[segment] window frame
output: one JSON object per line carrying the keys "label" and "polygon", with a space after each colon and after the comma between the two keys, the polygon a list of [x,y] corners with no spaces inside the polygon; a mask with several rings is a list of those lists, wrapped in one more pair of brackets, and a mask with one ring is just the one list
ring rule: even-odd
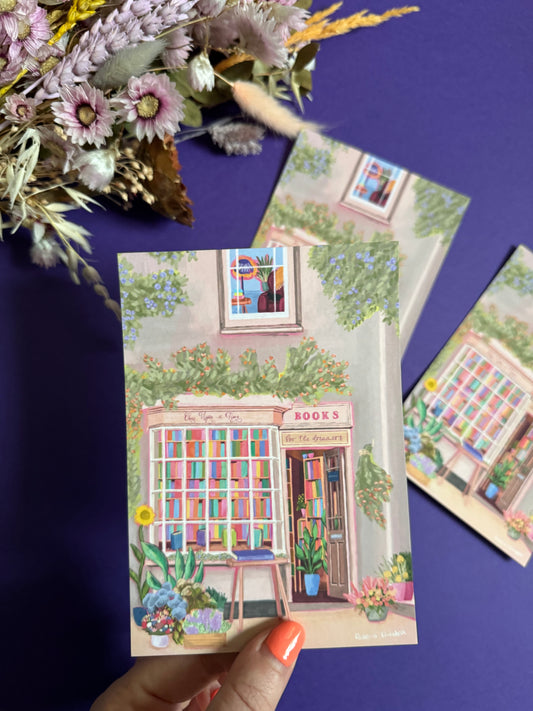
{"label": "window frame", "polygon": [[[290,333],[303,331],[301,313],[300,251],[298,247],[290,248],[282,246],[268,249],[283,249],[286,257],[286,269],[285,284],[288,292],[285,296],[288,307],[288,315],[282,315],[275,312],[265,318],[266,314],[260,314],[255,318],[249,318],[245,320],[232,320],[229,308],[229,298],[230,288],[228,276],[231,267],[230,260],[230,250],[217,251],[218,294],[219,304],[220,332],[223,334],[248,333]],[[254,247],[242,249],[253,252]],[[255,249],[267,249],[263,247]]]}
{"label": "window frame", "polygon": [[[409,175],[408,171],[388,161],[370,153],[362,153],[355,167],[342,198],[339,204],[386,224],[389,224],[395,210],[402,194]],[[400,171],[399,176],[386,204],[383,208],[354,196],[354,188],[360,181],[361,173],[368,160],[374,160],[378,162],[382,162],[392,165]]]}
{"label": "window frame", "polygon": [[[166,526],[180,527],[182,535],[181,550],[184,554],[192,543],[187,541],[187,526],[203,526],[206,532],[205,545],[199,546],[202,551],[212,556],[231,554],[232,548],[231,530],[233,526],[248,526],[249,549],[257,548],[254,536],[250,535],[255,527],[271,526],[270,545],[259,546],[269,548],[276,554],[285,553],[287,545],[285,531],[284,502],[285,491],[280,468],[280,448],[278,427],[271,425],[207,426],[167,425],[152,426],[149,431],[149,468],[148,497],[156,517],[150,528],[150,541],[159,547],[168,556],[176,551],[167,544]],[[226,462],[227,487],[223,489],[214,488],[209,482],[218,478],[209,476],[210,462]],[[246,462],[248,486],[234,487],[230,483],[232,462]],[[226,429],[225,454],[221,456],[210,455],[210,443],[218,440],[210,438],[210,431]],[[268,462],[270,487],[255,486],[253,482],[257,477],[252,473],[256,462]],[[232,439],[231,430],[247,431],[247,453],[239,456],[232,453],[231,442],[244,441]],[[254,430],[267,430],[268,455],[261,455],[253,452],[252,441],[261,441],[251,435]],[[165,469],[168,462],[181,463],[181,472],[177,478],[182,486],[167,487]],[[167,456],[167,432],[181,431],[181,440],[171,440],[181,443],[181,456]],[[270,499],[270,516],[255,516],[254,501],[262,498],[261,493]],[[213,542],[209,534],[211,526],[226,526],[226,547],[220,542]],[[209,502],[214,499],[227,501],[225,517],[211,515]],[[187,502],[196,500],[205,502],[203,517],[189,516]],[[203,477],[189,477],[187,471],[189,462],[203,462],[205,472]],[[205,454],[191,457],[187,452],[186,443],[205,442]],[[242,498],[248,501],[248,516],[233,516],[233,504]],[[166,505],[172,498],[179,498],[180,516],[166,516]],[[205,440],[187,439],[186,432],[191,429],[204,431]],[[194,479],[205,482],[205,486],[192,489],[187,484]],[[179,497],[168,497],[169,492],[179,491]],[[224,491],[225,497],[213,495]],[[161,444],[161,455],[156,451]],[[243,498],[235,493],[246,494]],[[161,467],[161,478],[157,465]],[[158,485],[160,477],[163,486]]]}

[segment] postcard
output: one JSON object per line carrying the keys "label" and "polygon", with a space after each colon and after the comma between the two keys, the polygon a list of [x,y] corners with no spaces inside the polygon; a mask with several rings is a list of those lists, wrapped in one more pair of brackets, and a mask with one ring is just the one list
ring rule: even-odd
{"label": "postcard", "polygon": [[405,349],[449,247],[458,229],[470,199],[381,158],[313,132],[302,132],[295,143],[253,242],[254,246],[337,244],[342,242],[395,240],[399,243],[400,299],[400,340],[402,354]]}
{"label": "postcard", "polygon": [[123,326],[126,396],[131,600],[131,649],[134,656],[239,650],[252,635],[283,617],[304,623],[307,647],[415,644],[417,639],[407,499],[399,358],[398,247],[395,242],[367,244],[255,248],[183,253],[132,253],[119,255]]}
{"label": "postcard", "polygon": [[520,245],[502,268],[419,382],[406,402],[404,427],[408,478],[520,564],[526,565],[533,550],[533,300],[533,252]]}

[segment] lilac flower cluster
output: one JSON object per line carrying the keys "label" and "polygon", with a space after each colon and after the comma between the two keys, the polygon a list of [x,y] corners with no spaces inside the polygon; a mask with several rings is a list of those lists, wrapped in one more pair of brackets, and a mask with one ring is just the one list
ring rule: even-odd
{"label": "lilac flower cluster", "polygon": [[223,616],[222,611],[209,608],[195,610],[186,616],[184,623],[184,632],[188,634],[215,633],[220,631],[223,623]]}

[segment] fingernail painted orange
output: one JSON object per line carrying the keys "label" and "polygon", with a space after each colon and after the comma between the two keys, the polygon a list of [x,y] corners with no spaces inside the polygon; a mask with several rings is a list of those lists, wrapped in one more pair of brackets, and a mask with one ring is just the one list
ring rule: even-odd
{"label": "fingernail painted orange", "polygon": [[291,666],[296,659],[305,641],[305,632],[303,626],[294,621],[283,621],[269,634],[265,641],[266,645],[273,655],[287,667]]}
{"label": "fingernail painted orange", "polygon": [[210,700],[214,700],[213,699],[220,690],[221,687],[218,687],[213,690],[210,695]]}

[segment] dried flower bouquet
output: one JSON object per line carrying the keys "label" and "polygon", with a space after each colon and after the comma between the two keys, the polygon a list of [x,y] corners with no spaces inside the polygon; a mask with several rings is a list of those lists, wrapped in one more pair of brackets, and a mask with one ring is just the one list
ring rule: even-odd
{"label": "dried flower bouquet", "polygon": [[[180,135],[206,132],[227,154],[259,154],[264,127],[293,137],[305,123],[278,100],[294,100],[302,110],[302,99],[311,91],[311,72],[320,40],[416,11],[417,7],[406,7],[371,16],[366,10],[339,20],[330,19],[341,3],[311,14],[311,0],[47,0],[0,0],[0,233],[26,228],[32,233],[31,260],[44,268],[64,261],[76,283],[82,275],[104,299],[107,306],[118,313],[118,305],[109,297],[98,273],[81,254],[90,253],[89,232],[64,216],[76,207],[91,210],[97,196],[109,196],[127,209],[136,197],[167,216],[189,226],[192,222],[191,203],[181,182],[175,135],[186,125],[194,130]],[[236,101],[243,115],[216,121],[203,127],[203,111],[227,101]]]}

